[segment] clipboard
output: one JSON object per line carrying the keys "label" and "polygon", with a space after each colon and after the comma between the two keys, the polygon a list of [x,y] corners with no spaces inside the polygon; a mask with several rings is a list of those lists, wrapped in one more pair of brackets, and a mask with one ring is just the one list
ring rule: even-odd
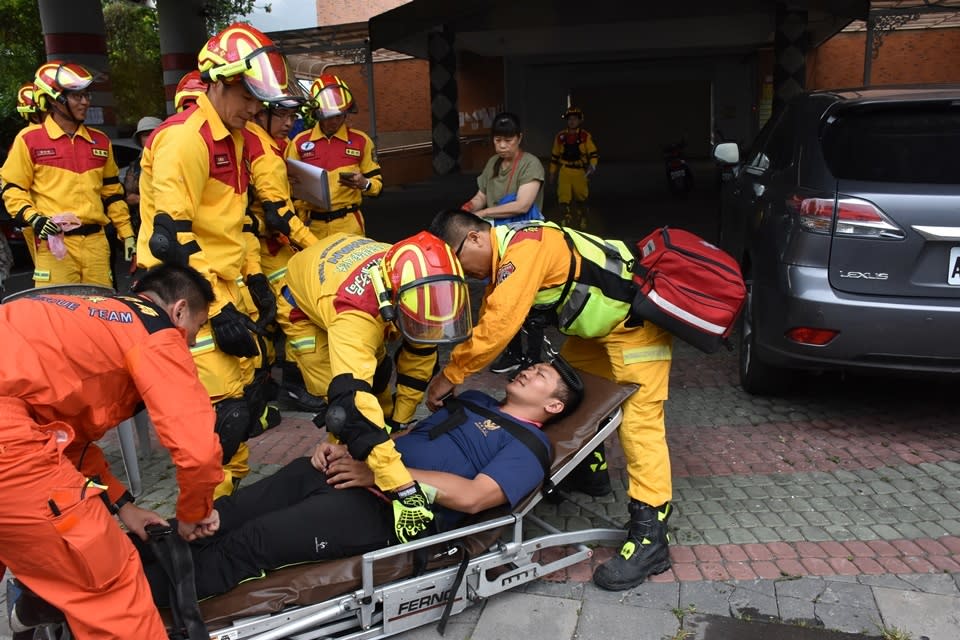
{"label": "clipboard", "polygon": [[286,159],[288,173],[291,178],[291,193],[294,198],[304,200],[319,209],[330,210],[330,188],[326,170],[295,159]]}

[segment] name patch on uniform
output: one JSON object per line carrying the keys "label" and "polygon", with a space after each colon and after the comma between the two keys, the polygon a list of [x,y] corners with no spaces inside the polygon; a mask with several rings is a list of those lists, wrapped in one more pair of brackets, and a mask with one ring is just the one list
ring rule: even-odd
{"label": "name patch on uniform", "polygon": [[43,149],[36,149],[33,151],[34,157],[49,157],[56,156],[56,150],[52,148],[47,148]]}
{"label": "name patch on uniform", "polygon": [[358,157],[362,156],[361,155],[361,151],[357,149],[350,148],[346,148],[345,150],[345,154],[349,156]]}
{"label": "name patch on uniform", "polygon": [[219,167],[228,166],[230,163],[229,155],[225,154],[214,154],[214,160],[215,166]]}
{"label": "name patch on uniform", "polygon": [[496,284],[500,284],[508,277],[515,272],[516,268],[511,261],[507,263],[502,265],[498,269],[496,279]]}
{"label": "name patch on uniform", "polygon": [[95,148],[92,151],[94,157],[108,158],[109,154],[106,149],[99,149]]}

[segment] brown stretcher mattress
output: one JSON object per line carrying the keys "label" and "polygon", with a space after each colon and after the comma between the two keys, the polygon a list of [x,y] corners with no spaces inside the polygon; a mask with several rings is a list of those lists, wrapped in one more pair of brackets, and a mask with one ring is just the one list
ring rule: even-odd
{"label": "brown stretcher mattress", "polygon": [[[264,578],[243,583],[226,594],[207,599],[200,603],[203,619],[212,627],[222,626],[242,617],[275,613],[289,606],[318,603],[361,587],[361,555],[338,560],[300,565],[271,572]],[[603,378],[581,372],[585,387],[584,401],[573,414],[544,428],[553,446],[552,473],[556,473],[596,433],[601,421],[615,410],[637,387],[630,385],[619,385]],[[374,567],[374,577],[377,585],[412,576],[413,566],[412,553],[406,553],[377,563]],[[486,552],[500,535],[500,530],[490,530],[464,540],[471,557]],[[502,506],[479,513],[467,522],[480,522],[509,513],[508,507]],[[445,556],[428,564],[428,570],[454,564],[458,558]],[[538,489],[516,506],[519,511],[539,495]],[[169,623],[168,611],[161,611]]]}

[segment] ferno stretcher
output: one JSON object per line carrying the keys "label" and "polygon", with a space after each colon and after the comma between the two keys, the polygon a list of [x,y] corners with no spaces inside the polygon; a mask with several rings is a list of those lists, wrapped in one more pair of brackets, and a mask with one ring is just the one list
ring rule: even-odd
{"label": "ferno stretcher", "polygon": [[[265,578],[244,583],[226,594],[202,601],[199,606],[212,640],[260,640],[338,638],[354,640],[384,638],[428,624],[440,623],[482,600],[591,558],[593,551],[586,543],[620,544],[624,534],[623,528],[560,531],[532,513],[544,494],[538,489],[513,508],[499,507],[473,516],[461,527],[426,538],[344,559],[296,566],[271,572]],[[585,385],[584,401],[573,414],[544,428],[554,450],[550,477],[543,487],[558,483],[618,427],[622,419],[621,403],[637,388],[581,372]],[[543,533],[525,538],[525,523],[534,524]],[[415,567],[424,563],[426,567],[416,574]]]}

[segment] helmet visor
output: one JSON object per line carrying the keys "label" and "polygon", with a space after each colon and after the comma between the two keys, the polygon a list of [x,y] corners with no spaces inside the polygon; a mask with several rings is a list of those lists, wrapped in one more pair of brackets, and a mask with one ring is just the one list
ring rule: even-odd
{"label": "helmet visor", "polygon": [[54,75],[54,83],[63,91],[81,91],[92,85],[93,79],[85,70],[74,65],[62,64],[58,66]]}
{"label": "helmet visor", "polygon": [[453,276],[441,276],[440,278],[420,280],[402,288],[398,294],[396,323],[402,334],[411,342],[423,344],[454,344],[468,339],[472,332],[472,317],[467,286],[464,280]]}
{"label": "helmet visor", "polygon": [[273,48],[263,48],[250,56],[246,61],[248,67],[242,76],[243,82],[250,93],[257,99],[264,102],[270,102],[287,98],[290,91],[294,90],[297,83],[293,81],[285,60],[280,52]]}

